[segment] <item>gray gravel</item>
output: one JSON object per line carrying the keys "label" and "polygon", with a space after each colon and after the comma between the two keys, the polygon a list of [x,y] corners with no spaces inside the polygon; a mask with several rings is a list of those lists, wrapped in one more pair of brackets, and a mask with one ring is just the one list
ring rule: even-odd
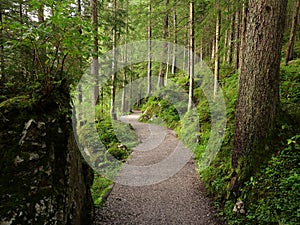
{"label": "gray gravel", "polygon": [[[153,165],[157,165],[172,153],[176,147],[180,146],[180,157],[183,158],[187,156],[185,148],[181,146],[174,132],[165,128],[161,127],[137,122],[137,113],[121,118],[122,121],[131,123],[137,135],[141,142],[135,149],[127,163],[121,171],[118,177],[119,182],[136,180],[128,185],[124,185],[116,182],[104,206],[100,209],[96,209],[96,218],[95,225],[106,224],[123,224],[150,225],[161,224],[165,225],[170,224],[216,225],[223,224],[215,215],[215,210],[211,207],[211,203],[206,195],[204,186],[199,179],[199,176],[195,170],[195,162],[192,156],[186,160],[182,168],[173,176],[160,182],[148,185],[139,186],[137,182],[140,179],[146,179],[143,174],[136,174],[140,171],[133,171],[131,167],[141,168]],[[158,174],[150,175],[163,177],[167,169],[163,168]]]}

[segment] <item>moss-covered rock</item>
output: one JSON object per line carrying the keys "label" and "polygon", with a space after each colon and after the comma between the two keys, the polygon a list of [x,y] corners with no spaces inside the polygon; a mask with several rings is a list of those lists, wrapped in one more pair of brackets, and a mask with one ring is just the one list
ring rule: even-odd
{"label": "moss-covered rock", "polygon": [[0,104],[0,168],[1,172],[0,183],[0,211],[1,219],[0,223],[15,224],[90,224],[93,216],[93,204],[90,191],[93,179],[92,171],[82,159],[80,152],[77,147],[72,130],[70,112],[68,101],[65,108],[58,107],[49,109],[49,111],[41,110],[40,105],[32,102],[27,96],[22,96],[11,99],[5,101]]}

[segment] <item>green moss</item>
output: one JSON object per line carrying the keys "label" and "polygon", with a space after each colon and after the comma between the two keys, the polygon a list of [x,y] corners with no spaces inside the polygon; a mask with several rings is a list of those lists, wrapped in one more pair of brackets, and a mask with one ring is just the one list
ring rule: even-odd
{"label": "green moss", "polygon": [[11,98],[10,98],[0,103],[0,109],[3,108],[7,109],[22,108],[27,108],[25,107],[29,105],[28,103],[30,103],[29,98],[29,96],[23,95],[19,96],[18,96]]}

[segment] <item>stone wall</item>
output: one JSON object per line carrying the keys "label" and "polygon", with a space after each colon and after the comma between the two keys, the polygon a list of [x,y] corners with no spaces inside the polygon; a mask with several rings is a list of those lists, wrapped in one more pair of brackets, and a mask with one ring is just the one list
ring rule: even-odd
{"label": "stone wall", "polygon": [[23,98],[19,99],[15,99],[0,103],[0,169],[1,173],[0,180],[0,224],[60,224],[58,225],[72,224],[76,225],[83,224],[91,224],[93,217],[93,205],[90,190],[93,179],[92,171],[83,160],[76,144],[72,130],[70,114],[70,110],[63,110],[58,107],[49,108],[48,106],[41,110],[41,106],[32,104],[26,99]]}

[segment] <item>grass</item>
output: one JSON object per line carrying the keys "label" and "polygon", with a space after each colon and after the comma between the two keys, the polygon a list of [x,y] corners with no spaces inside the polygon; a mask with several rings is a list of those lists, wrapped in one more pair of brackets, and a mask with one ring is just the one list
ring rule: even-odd
{"label": "grass", "polygon": [[[99,137],[101,141],[105,147],[107,152],[114,156],[119,161],[125,162],[129,156],[131,152],[131,148],[137,145],[138,141],[134,131],[130,124],[123,123],[119,121],[113,121],[108,117],[104,117],[102,118],[98,118],[96,125]],[[94,177],[94,181],[91,190],[93,200],[96,207],[101,207],[107,195],[110,191],[112,187],[113,181],[95,172]]]}

